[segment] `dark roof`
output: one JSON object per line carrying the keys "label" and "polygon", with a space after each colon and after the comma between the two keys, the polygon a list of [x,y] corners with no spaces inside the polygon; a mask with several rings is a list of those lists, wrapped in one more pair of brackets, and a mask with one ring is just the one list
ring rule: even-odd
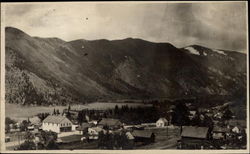
{"label": "dark roof", "polygon": [[65,122],[71,122],[69,119],[63,116],[57,115],[58,116],[53,115],[49,115],[48,117],[43,120],[43,123],[54,123],[59,124]]}
{"label": "dark roof", "polygon": [[150,138],[153,134],[151,131],[147,130],[134,130],[132,133],[133,136],[135,137],[139,137]]}
{"label": "dark roof", "polygon": [[101,125],[114,126],[118,126],[122,124],[118,119],[117,119],[104,118],[98,123]]}
{"label": "dark roof", "polygon": [[207,127],[197,127],[189,126],[185,126],[185,128],[184,126],[181,134],[181,137],[187,137],[198,138],[205,139],[207,137],[208,129]]}
{"label": "dark roof", "polygon": [[60,138],[63,143],[67,143],[79,141],[81,140],[82,135],[72,135],[68,136],[65,136]]}

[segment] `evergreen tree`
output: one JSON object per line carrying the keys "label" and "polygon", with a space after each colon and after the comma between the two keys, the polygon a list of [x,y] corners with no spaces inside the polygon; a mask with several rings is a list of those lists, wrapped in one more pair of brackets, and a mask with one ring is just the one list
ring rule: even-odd
{"label": "evergreen tree", "polygon": [[57,109],[56,114],[59,115],[60,115],[59,109]]}
{"label": "evergreen tree", "polygon": [[69,104],[68,109],[68,113],[71,109],[71,106]]}
{"label": "evergreen tree", "polygon": [[233,115],[232,111],[228,108],[224,111],[222,118],[224,120],[230,120],[231,119]]}
{"label": "evergreen tree", "polygon": [[56,115],[56,111],[54,107],[53,115]]}
{"label": "evergreen tree", "polygon": [[181,127],[181,133],[182,131],[182,126],[187,125],[189,125],[189,119],[188,115],[189,115],[188,109],[184,103],[182,102],[177,102],[177,103],[174,109],[173,108],[172,117],[172,122],[173,124]]}

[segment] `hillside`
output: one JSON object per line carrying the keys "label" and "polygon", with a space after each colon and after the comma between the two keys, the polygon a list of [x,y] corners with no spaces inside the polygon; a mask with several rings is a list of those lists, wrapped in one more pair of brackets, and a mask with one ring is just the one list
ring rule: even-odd
{"label": "hillside", "polygon": [[171,98],[176,98],[186,96],[198,96],[225,95],[237,99],[245,98],[246,92],[246,55],[235,51],[216,50],[194,45],[179,49],[168,43],[154,43],[139,39],[128,38],[123,40],[96,40],[92,41],[84,40],[76,40],[68,42],[62,40],[58,38],[46,38],[32,37],[18,29],[10,27],[6,27],[6,100],[8,103],[29,104],[43,105],[56,104],[81,103],[98,100],[123,99],[139,99],[160,98],[164,97]]}

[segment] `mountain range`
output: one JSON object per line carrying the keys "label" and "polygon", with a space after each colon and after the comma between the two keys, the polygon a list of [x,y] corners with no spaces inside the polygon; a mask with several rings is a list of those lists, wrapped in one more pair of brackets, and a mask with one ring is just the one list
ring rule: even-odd
{"label": "mountain range", "polygon": [[106,100],[139,99],[138,100],[158,98],[172,98],[191,97],[219,95],[237,99],[245,98],[246,94],[246,54],[235,51],[230,51],[219,49],[214,49],[197,45],[192,45],[181,48],[177,48],[169,43],[155,43],[140,39],[130,38],[119,40],[87,40],[81,39],[68,42],[58,38],[47,38],[33,37],[16,28],[10,27],[5,27],[5,39],[6,97],[6,102],[10,103],[42,105],[57,104],[82,103],[91,101]]}

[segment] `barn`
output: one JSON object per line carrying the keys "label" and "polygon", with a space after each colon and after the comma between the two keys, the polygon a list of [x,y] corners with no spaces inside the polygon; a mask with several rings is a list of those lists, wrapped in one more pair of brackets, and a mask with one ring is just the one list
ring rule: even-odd
{"label": "barn", "polygon": [[135,142],[139,142],[150,143],[155,141],[155,134],[148,130],[134,130],[132,133],[133,137],[134,135],[134,140]]}
{"label": "barn", "polygon": [[209,142],[208,139],[208,127],[202,127],[188,126],[184,126],[181,135],[181,140],[179,142],[179,148],[184,149],[202,149],[211,148],[215,146]]}

